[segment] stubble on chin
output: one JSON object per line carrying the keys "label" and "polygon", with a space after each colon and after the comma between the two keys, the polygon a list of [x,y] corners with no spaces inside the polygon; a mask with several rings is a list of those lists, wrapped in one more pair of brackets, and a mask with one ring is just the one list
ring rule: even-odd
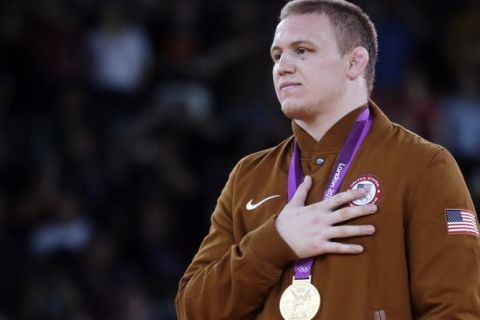
{"label": "stubble on chin", "polygon": [[316,117],[318,112],[313,108],[307,106],[293,105],[285,105],[283,106],[282,107],[282,112],[289,118],[293,120],[300,120],[306,122],[308,122]]}

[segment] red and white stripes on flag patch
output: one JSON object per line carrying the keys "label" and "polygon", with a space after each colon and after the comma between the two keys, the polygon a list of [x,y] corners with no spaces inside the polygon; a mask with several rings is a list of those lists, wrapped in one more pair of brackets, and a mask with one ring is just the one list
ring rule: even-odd
{"label": "red and white stripes on flag patch", "polygon": [[478,227],[477,219],[476,214],[464,209],[446,209],[445,211],[447,223],[448,233],[452,235],[457,234],[463,234],[479,236],[480,235]]}

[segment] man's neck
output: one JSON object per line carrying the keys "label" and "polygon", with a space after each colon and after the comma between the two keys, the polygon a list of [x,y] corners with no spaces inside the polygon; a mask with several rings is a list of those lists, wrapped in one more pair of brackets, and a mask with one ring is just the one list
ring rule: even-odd
{"label": "man's neck", "polygon": [[331,127],[346,115],[356,109],[363,105],[367,104],[368,99],[364,99],[366,100],[361,100],[342,106],[332,108],[331,107],[325,111],[320,113],[313,119],[308,121],[304,120],[295,119],[294,121],[304,130],[317,141],[320,141],[322,138]]}

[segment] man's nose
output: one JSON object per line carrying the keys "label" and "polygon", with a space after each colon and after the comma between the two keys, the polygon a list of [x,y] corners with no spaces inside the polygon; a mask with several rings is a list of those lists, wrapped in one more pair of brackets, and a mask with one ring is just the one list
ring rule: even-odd
{"label": "man's nose", "polygon": [[290,56],[286,53],[283,53],[277,63],[277,73],[280,75],[289,74],[295,72],[295,65]]}

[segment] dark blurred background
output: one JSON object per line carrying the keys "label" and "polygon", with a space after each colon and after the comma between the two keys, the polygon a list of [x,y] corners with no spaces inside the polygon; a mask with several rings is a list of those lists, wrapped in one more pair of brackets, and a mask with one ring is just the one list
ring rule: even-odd
{"label": "dark blurred background", "polygon": [[[244,155],[276,144],[290,134],[290,123],[281,113],[272,86],[269,50],[279,11],[285,1],[141,0],[129,1],[63,0],[15,0],[0,3],[0,319],[152,319],[175,320],[174,297],[179,279],[208,229],[210,215],[231,168]],[[480,196],[480,1],[379,1],[357,1],[370,15],[379,31],[380,52],[374,98],[391,118],[426,138],[447,146],[459,163],[478,207]]]}

